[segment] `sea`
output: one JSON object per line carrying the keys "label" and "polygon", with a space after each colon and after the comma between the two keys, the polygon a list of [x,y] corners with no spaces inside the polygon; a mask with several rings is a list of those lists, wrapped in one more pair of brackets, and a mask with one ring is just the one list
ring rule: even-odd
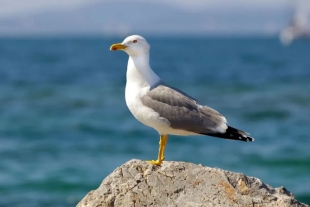
{"label": "sea", "polygon": [[[89,191],[98,188],[104,178],[110,174],[115,168],[132,159],[150,160],[157,158],[159,135],[155,130],[141,124],[132,116],[125,103],[126,70],[128,55],[121,51],[109,51],[111,44],[121,42],[126,37],[48,37],[6,38],[2,37],[0,44],[0,207],[74,207]],[[151,46],[151,68],[168,84],[179,89],[195,98],[202,104],[214,108],[226,117],[230,125],[248,132],[255,138],[255,142],[246,142],[232,141],[205,136],[169,136],[165,156],[167,161],[184,161],[241,173],[261,179],[265,183],[275,187],[283,186],[290,191],[302,202],[310,205],[310,40],[298,40],[288,46],[282,46],[277,38],[247,37],[146,37]]]}

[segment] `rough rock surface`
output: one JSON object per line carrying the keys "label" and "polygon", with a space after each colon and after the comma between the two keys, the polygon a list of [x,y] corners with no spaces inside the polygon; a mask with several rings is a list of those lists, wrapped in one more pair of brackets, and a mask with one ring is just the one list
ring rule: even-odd
{"label": "rough rock surface", "polygon": [[144,161],[138,160],[132,160],[119,167],[107,177],[103,181],[99,188],[88,193],[79,203],[77,207],[141,207],[227,207],[307,207],[308,205],[301,203],[294,198],[293,194],[283,187],[273,188],[256,178],[246,176],[240,173],[236,173],[219,169],[206,167],[190,163],[180,162],[163,162],[162,166],[154,166]]}

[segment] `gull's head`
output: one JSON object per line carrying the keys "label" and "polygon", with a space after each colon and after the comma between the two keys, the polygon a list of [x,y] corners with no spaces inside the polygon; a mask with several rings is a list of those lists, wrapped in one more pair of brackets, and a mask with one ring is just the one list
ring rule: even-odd
{"label": "gull's head", "polygon": [[150,45],[147,42],[142,36],[137,35],[133,35],[123,39],[125,40],[121,43],[118,43],[111,45],[110,50],[122,50],[126,52],[129,56],[135,56],[139,55],[148,54],[150,49]]}

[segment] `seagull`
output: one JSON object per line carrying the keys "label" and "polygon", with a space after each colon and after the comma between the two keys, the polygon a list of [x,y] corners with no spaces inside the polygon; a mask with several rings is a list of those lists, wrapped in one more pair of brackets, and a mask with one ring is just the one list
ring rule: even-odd
{"label": "seagull", "polygon": [[253,142],[254,138],[250,137],[250,134],[241,130],[229,126],[225,117],[215,110],[207,106],[198,104],[198,101],[180,90],[170,86],[163,82],[159,76],[154,73],[149,64],[149,56],[150,46],[146,40],[142,36],[136,35],[126,37],[123,42],[111,45],[110,50],[114,51],[119,50],[126,52],[129,56],[127,67],[126,79],[125,98],[127,106],[134,117],[139,121],[145,125],[155,129],[160,134],[159,149],[157,160],[147,161],[154,165],[161,165],[165,158],[164,153],[168,139],[168,135],[177,135],[181,136],[196,135],[204,135],[232,140],[248,141]]}

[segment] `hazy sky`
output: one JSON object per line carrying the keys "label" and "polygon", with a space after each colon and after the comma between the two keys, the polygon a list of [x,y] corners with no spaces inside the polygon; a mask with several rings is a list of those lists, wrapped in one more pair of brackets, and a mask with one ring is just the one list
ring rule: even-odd
{"label": "hazy sky", "polygon": [[131,32],[147,32],[163,34],[194,32],[201,34],[218,33],[222,34],[249,33],[258,33],[270,35],[278,33],[283,27],[287,25],[293,15],[294,11],[304,18],[306,23],[310,12],[309,0],[0,0],[0,35],[8,36],[12,35],[79,34],[123,34],[124,31]]}
{"label": "hazy sky", "polygon": [[[104,1],[112,1],[112,0],[0,0],[0,18],[3,17],[16,16],[22,14],[53,9],[73,9],[76,7],[82,6],[84,4],[91,4],[95,2]],[[172,4],[178,7],[181,7],[185,9],[202,9],[207,6],[210,7],[216,7],[226,5],[224,6],[230,5],[235,6],[239,5],[248,6],[275,6],[281,4],[287,4],[295,0],[190,0],[192,1],[186,0],[147,0],[152,1],[161,2],[165,4]],[[113,0],[115,3],[118,0]]]}
{"label": "hazy sky", "polygon": [[68,9],[73,8],[77,6],[81,6],[83,4],[89,4],[97,1],[99,0],[42,0],[0,0],[0,17],[15,16],[20,14],[31,13],[36,12],[41,10],[60,9]]}

